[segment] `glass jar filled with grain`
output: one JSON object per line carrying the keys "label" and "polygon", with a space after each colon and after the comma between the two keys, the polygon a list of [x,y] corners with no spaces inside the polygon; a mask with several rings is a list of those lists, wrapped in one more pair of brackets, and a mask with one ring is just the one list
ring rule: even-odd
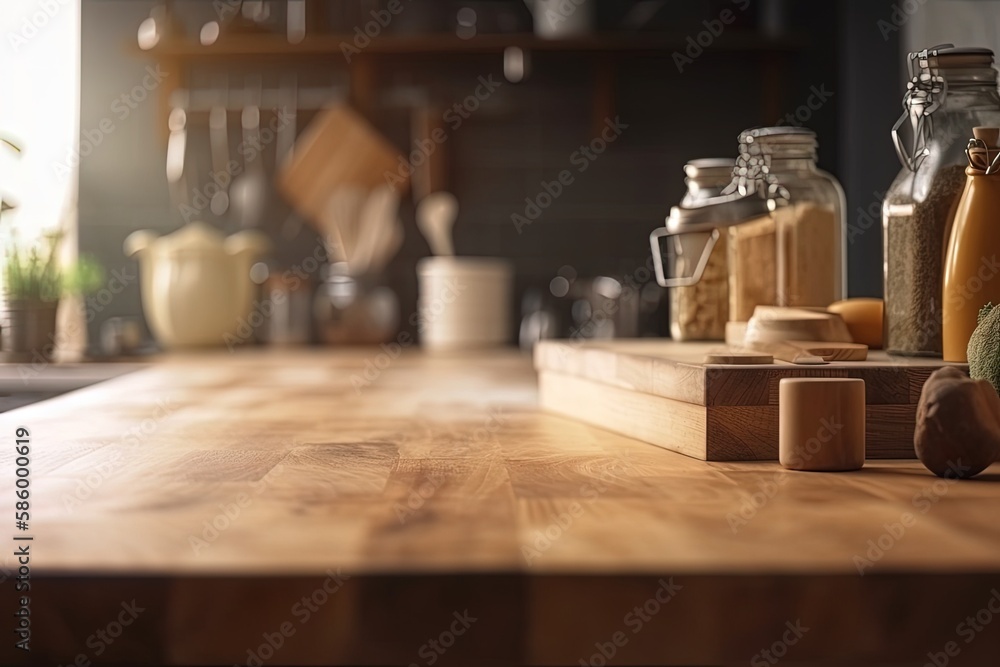
{"label": "glass jar filled with grain", "polygon": [[[824,307],[844,297],[845,285],[844,258],[845,208],[843,191],[836,179],[817,167],[817,135],[806,128],[783,126],[747,129],[739,136],[739,151],[729,185],[717,196],[672,208],[666,227],[654,231],[649,238],[659,284],[672,287],[694,285],[702,278],[716,244],[727,244],[729,321],[746,322],[758,305]],[[659,238],[670,237],[674,245],[688,239],[699,242],[706,250],[689,275],[664,278]]]}
{"label": "glass jar filled with grain", "polygon": [[893,141],[903,167],[885,195],[882,212],[884,260],[885,347],[890,353],[913,356],[940,356],[942,351],[942,327],[943,261],[957,204],[965,184],[966,144],[975,126],[1000,126],[1000,98],[992,50],[981,48],[957,48],[952,45],[942,45],[909,54],[910,79],[903,101],[905,111],[892,130]]}
{"label": "glass jar filled with grain", "polygon": [[[725,239],[721,238],[709,255],[700,280],[695,285],[673,288],[670,292],[670,329],[672,339],[680,341],[703,340],[724,340],[726,323],[728,319],[728,263]],[[689,161],[684,168],[687,190],[682,200],[682,206],[695,206],[720,194],[731,181],[734,162],[733,158],[706,158]],[[690,235],[675,237],[673,276],[680,277],[693,272],[703,250],[697,242],[692,244]]]}
{"label": "glass jar filled with grain", "polygon": [[817,140],[814,131],[799,127],[772,127],[747,130],[739,137],[739,152],[732,182],[723,194],[756,195],[767,203],[767,212],[728,229],[730,320],[742,322],[749,320],[758,304],[798,307],[823,307],[843,298],[845,287],[844,255],[845,207],[843,191],[837,179],[817,167]]}

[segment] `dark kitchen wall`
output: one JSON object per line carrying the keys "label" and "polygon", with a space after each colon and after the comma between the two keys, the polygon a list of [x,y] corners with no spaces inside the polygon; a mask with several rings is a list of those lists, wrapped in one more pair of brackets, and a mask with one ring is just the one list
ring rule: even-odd
{"label": "dark kitchen wall", "polygon": [[[374,78],[376,94],[370,119],[403,153],[412,150],[409,103],[426,95],[444,109],[474,93],[482,78],[504,82],[444,141],[450,187],[461,203],[455,242],[458,254],[506,256],[516,262],[518,295],[531,285],[545,288],[561,266],[571,265],[579,275],[646,276],[649,234],[683,193],[682,165],[691,158],[735,155],[737,134],[746,127],[787,122],[803,123],[820,134],[820,164],[846,183],[851,212],[873,187],[887,187],[884,145],[873,149],[874,165],[847,149],[848,141],[888,140],[887,118],[899,107],[898,43],[870,43],[864,59],[846,54],[856,34],[872,29],[871,18],[889,7],[888,2],[752,2],[721,0],[666,2],[643,29],[663,35],[664,48],[641,51],[564,52],[559,50],[532,52],[527,80],[515,84],[504,81],[499,54],[382,56]],[[131,230],[147,228],[166,233],[183,223],[168,194],[164,172],[165,136],[157,95],[169,87],[169,78],[125,114],[114,100],[140,86],[152,63],[134,49],[136,28],[156,3],[140,0],[83,0],[81,130],[96,128],[107,118],[115,127],[80,162],[80,246],[110,267],[134,272],[134,264],[121,255],[121,242]],[[414,263],[429,251],[413,222],[413,202],[405,201],[402,214],[408,238],[388,277],[402,297],[404,318],[415,309]],[[879,291],[877,233],[849,246],[852,294],[867,294]],[[301,79],[344,87],[350,67],[335,54],[320,62],[295,63]],[[527,216],[526,208],[567,168],[574,179],[529,225],[517,225],[512,216]],[[136,280],[91,323],[92,342],[104,317],[141,312]],[[317,240],[308,232],[292,242],[274,233],[278,259],[289,265],[310,254]],[[594,138],[606,119],[622,132],[596,160],[581,159],[579,148]],[[213,15],[210,1],[177,4],[190,36]],[[276,85],[283,65],[265,59],[228,65],[240,75],[255,71]],[[616,29],[636,3],[601,2],[601,28]],[[211,86],[219,77],[207,67],[188,72],[193,85]],[[188,150],[209,155],[204,131],[193,127]],[[276,200],[268,211],[277,231],[288,211]],[[727,9],[735,19],[718,37],[710,35]],[[701,55],[692,43],[711,42]]]}
{"label": "dark kitchen wall", "polygon": [[879,0],[870,2],[851,1],[842,4],[840,18],[838,90],[842,91],[839,108],[842,141],[837,148],[842,168],[838,174],[847,196],[847,236],[849,295],[859,297],[881,297],[883,293],[881,199],[900,169],[900,163],[891,142],[890,131],[902,111],[901,101],[905,87],[902,36],[905,27],[897,2]]}

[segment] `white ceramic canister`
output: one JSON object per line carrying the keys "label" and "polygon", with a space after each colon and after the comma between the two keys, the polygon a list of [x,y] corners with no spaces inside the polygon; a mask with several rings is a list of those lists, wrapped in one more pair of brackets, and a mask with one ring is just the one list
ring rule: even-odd
{"label": "white ceramic canister", "polygon": [[193,222],[162,238],[150,231],[135,231],[124,242],[125,255],[139,258],[142,305],[149,327],[159,343],[168,348],[203,346],[219,346],[251,340],[254,332],[252,313],[254,288],[249,276],[251,264],[270,247],[267,238],[258,232],[245,230],[226,237],[204,223]]}
{"label": "white ceramic canister", "polygon": [[510,337],[513,270],[509,263],[501,259],[481,257],[441,257],[426,257],[417,263],[418,285],[418,335],[425,349],[457,349],[495,346],[505,344]]}

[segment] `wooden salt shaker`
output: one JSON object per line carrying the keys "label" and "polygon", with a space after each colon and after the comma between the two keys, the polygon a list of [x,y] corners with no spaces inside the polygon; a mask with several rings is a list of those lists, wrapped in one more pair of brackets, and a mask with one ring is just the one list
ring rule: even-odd
{"label": "wooden salt shaker", "polygon": [[851,378],[784,378],[779,382],[779,461],[783,467],[794,470],[827,472],[857,470],[863,466],[865,458],[865,386],[863,380]]}

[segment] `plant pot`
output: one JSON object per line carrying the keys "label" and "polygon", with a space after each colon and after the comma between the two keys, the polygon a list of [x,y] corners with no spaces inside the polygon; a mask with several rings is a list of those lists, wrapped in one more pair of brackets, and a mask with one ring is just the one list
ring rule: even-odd
{"label": "plant pot", "polygon": [[3,332],[2,347],[8,361],[22,361],[51,360],[55,348],[56,336],[56,317],[59,301],[50,302],[34,300],[11,300],[6,303],[7,325]]}

